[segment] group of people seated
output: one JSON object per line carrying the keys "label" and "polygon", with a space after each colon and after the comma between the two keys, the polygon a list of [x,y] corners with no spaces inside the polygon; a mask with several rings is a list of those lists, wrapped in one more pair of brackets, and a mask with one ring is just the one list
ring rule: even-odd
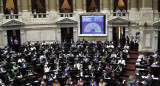
{"label": "group of people seated", "polygon": [[[136,84],[148,86],[156,86],[160,85],[160,83],[155,81],[159,81],[160,76],[159,71],[160,73],[160,55],[158,51],[156,51],[154,55],[153,53],[153,55],[148,53],[145,55],[143,54],[139,56],[139,64],[141,65],[141,69],[140,67],[137,74],[136,73],[137,81],[136,79],[130,82],[128,82],[129,84],[133,83],[131,84]],[[138,83],[135,82],[138,81]]]}
{"label": "group of people seated", "polygon": [[128,45],[115,47],[113,42],[111,41],[86,41],[84,38],[83,40],[79,40],[76,42],[72,41],[68,42],[64,41],[63,43],[57,42],[59,41],[53,42],[46,42],[38,43],[40,42],[32,43],[28,42],[23,44],[18,51],[13,50],[12,46],[6,46],[2,49],[0,49],[0,76],[1,82],[0,84],[11,85],[34,85],[38,86],[39,85],[43,86],[47,85],[60,86],[66,86],[64,85],[70,86],[74,85],[81,86],[105,86],[109,83],[109,86],[117,86],[115,85],[121,86],[122,82],[119,78],[121,75],[125,70],[125,66],[126,62],[125,61],[130,50]]}

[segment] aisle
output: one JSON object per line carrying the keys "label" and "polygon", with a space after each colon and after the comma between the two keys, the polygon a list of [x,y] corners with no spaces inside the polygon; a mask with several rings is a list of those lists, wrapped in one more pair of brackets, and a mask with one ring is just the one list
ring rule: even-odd
{"label": "aisle", "polygon": [[138,51],[130,51],[130,58],[127,58],[126,64],[125,69],[126,67],[124,74],[121,75],[123,76],[119,77],[124,80],[128,80],[128,79],[130,75],[134,75],[135,74],[135,70],[136,68],[135,67],[136,61],[138,57]]}

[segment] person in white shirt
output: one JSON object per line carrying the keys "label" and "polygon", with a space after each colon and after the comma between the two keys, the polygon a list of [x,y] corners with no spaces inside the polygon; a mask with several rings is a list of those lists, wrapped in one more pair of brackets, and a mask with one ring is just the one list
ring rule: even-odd
{"label": "person in white shirt", "polygon": [[114,51],[110,58],[117,58],[117,55]]}
{"label": "person in white shirt", "polygon": [[121,65],[125,66],[125,59],[124,61],[122,57],[120,60],[119,59],[117,64],[123,64]]}
{"label": "person in white shirt", "polygon": [[46,65],[44,65],[44,72],[47,73],[49,72],[51,67],[49,67]]}

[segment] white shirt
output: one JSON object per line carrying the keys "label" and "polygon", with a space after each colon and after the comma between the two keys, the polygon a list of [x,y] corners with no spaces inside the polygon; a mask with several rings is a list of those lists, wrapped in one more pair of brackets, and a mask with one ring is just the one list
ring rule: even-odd
{"label": "white shirt", "polygon": [[118,63],[116,64],[121,64],[125,65],[125,60],[118,60]]}
{"label": "white shirt", "polygon": [[44,70],[45,74],[46,73],[50,71],[50,67],[45,67]]}

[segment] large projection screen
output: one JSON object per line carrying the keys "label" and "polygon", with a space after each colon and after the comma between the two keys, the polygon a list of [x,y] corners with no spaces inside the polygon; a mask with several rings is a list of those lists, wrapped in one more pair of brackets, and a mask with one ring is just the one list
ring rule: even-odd
{"label": "large projection screen", "polygon": [[80,18],[80,23],[81,21],[80,26],[80,34],[95,34],[97,35],[100,34],[98,35],[105,34],[105,16],[103,15],[81,15]]}

